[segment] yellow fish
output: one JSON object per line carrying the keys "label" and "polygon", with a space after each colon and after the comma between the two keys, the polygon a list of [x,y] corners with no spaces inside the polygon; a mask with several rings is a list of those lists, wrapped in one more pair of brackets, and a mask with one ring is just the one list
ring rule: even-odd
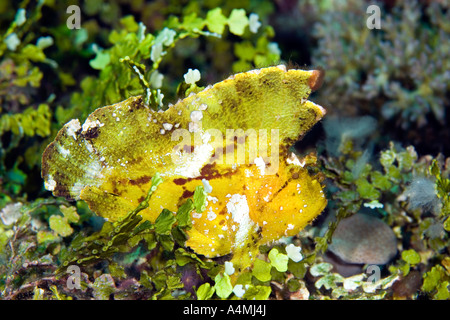
{"label": "yellow fish", "polygon": [[175,213],[179,206],[193,195],[196,187],[202,185],[207,193],[207,203],[203,212],[191,212],[192,228],[187,231],[188,237],[186,244],[196,252],[210,258],[232,254],[234,265],[241,269],[250,266],[259,246],[286,236],[295,235],[325,209],[326,202],[319,179],[309,174],[306,165],[314,162],[314,156],[299,160],[288,148],[325,115],[325,110],[307,99],[311,92],[319,86],[323,75],[322,71],[286,70],[285,66],[276,66],[236,74],[180,101],[163,111],[154,111],[144,104],[142,96],[133,97],[116,104],[97,109],[82,124],[76,119],[67,123],[44,152],[42,162],[42,176],[45,181],[45,187],[55,195],[77,200],[82,199],[99,215],[114,221],[136,208],[146,194],[157,171],[164,181],[152,195],[149,207],[140,213],[144,219],[154,222],[164,207]]}

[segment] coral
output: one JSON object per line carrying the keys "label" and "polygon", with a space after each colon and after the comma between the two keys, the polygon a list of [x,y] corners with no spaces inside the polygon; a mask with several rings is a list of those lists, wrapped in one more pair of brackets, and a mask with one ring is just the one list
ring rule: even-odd
{"label": "coral", "polygon": [[404,193],[405,196],[408,197],[411,208],[414,209],[421,207],[425,210],[430,210],[436,212],[439,210],[438,206],[440,202],[437,196],[436,187],[436,183],[429,179],[419,177],[411,181]]}
{"label": "coral", "polygon": [[348,218],[341,220],[334,232],[328,249],[338,256],[347,263],[358,264],[373,264],[382,265],[387,263],[397,254],[397,239],[394,233],[387,224],[377,218],[367,214],[357,213]]}
{"label": "coral", "polygon": [[[448,64],[450,60],[449,33],[449,13],[444,3],[432,2],[425,6],[417,1],[397,2],[393,9],[384,9],[381,16],[382,21],[381,30],[371,30],[361,26],[361,17],[367,17],[365,10],[367,6],[366,1],[352,1],[340,8],[334,7],[323,11],[314,27],[313,36],[319,43],[312,53],[312,63],[327,69],[327,75],[325,89],[318,93],[318,100],[322,105],[330,107],[330,112],[345,115],[371,115],[383,124],[398,123],[403,130],[422,128],[430,121],[436,124],[433,137],[438,140],[446,126],[446,111],[449,105],[448,95],[450,75]],[[390,131],[389,125],[380,124],[384,131]],[[424,139],[417,142],[425,143]],[[377,4],[383,8],[381,3]]]}
{"label": "coral", "polygon": [[366,141],[368,137],[377,129],[377,123],[376,119],[370,116],[356,117],[351,118],[345,117],[331,117],[324,118],[323,125],[326,137],[324,147],[329,155],[337,156],[339,153],[341,148],[345,145],[348,140],[352,140],[356,147],[362,142]]}

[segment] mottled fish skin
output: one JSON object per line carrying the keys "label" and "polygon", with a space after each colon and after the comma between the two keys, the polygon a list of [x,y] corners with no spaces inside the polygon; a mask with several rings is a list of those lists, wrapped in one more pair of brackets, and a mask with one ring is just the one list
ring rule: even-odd
{"label": "mottled fish skin", "polygon": [[[211,257],[244,251],[246,246],[254,246],[297,233],[324,209],[326,202],[319,180],[309,174],[302,161],[288,152],[289,146],[309,131],[325,114],[325,110],[307,99],[312,90],[317,88],[322,76],[319,71],[287,70],[283,65],[236,74],[180,101],[163,112],[156,112],[146,106],[140,96],[130,98],[122,102],[95,110],[82,125],[75,119],[65,125],[44,152],[42,162],[42,175],[47,189],[57,196],[86,201],[94,212],[113,221],[125,215],[142,201],[151,184],[151,177],[158,171],[164,181],[153,194],[149,208],[141,212],[143,218],[153,222],[164,207],[176,213],[177,208],[188,198],[192,197],[195,188],[206,181],[212,189],[205,212],[192,212],[193,229],[189,230],[187,245],[200,254]],[[248,154],[252,132],[267,132],[267,146],[280,145],[275,157],[270,157],[272,149],[268,147],[261,159],[246,159],[246,163],[230,164],[225,158],[238,155],[236,146],[242,145]],[[242,135],[229,141],[225,138],[229,129],[242,129]],[[277,142],[271,130],[277,130]],[[269,174],[271,167],[276,170]]]}

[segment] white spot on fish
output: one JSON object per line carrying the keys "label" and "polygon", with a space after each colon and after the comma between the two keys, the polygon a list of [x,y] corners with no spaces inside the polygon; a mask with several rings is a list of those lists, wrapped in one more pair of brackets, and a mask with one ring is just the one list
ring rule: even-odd
{"label": "white spot on fish", "polygon": [[246,197],[245,195],[233,194],[230,199],[226,206],[228,211],[232,216],[232,218],[237,225],[238,225],[238,229],[235,236],[235,246],[241,247],[245,243],[246,238],[250,231],[255,225],[251,219],[249,213],[249,209]]}
{"label": "white spot on fish", "polygon": [[75,119],[66,124],[66,131],[69,136],[72,136],[74,140],[77,140],[76,132],[77,132],[82,128],[78,119]]}
{"label": "white spot on fish", "polygon": [[193,111],[192,111],[190,115],[191,121],[196,122],[200,121],[203,117],[203,115],[202,111],[195,110]]}

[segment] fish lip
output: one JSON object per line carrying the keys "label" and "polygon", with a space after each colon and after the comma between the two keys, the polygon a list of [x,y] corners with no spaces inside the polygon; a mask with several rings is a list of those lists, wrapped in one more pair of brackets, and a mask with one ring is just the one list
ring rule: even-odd
{"label": "fish lip", "polygon": [[324,80],[325,74],[325,70],[322,68],[318,68],[315,70],[311,70],[310,73],[311,75],[309,79],[308,80],[308,86],[312,89],[310,90],[315,91],[319,89],[322,85]]}
{"label": "fish lip", "polygon": [[316,118],[317,120],[318,121],[325,116],[327,112],[325,108],[319,105],[314,103],[317,107],[319,110],[321,114],[319,118],[319,116]]}

